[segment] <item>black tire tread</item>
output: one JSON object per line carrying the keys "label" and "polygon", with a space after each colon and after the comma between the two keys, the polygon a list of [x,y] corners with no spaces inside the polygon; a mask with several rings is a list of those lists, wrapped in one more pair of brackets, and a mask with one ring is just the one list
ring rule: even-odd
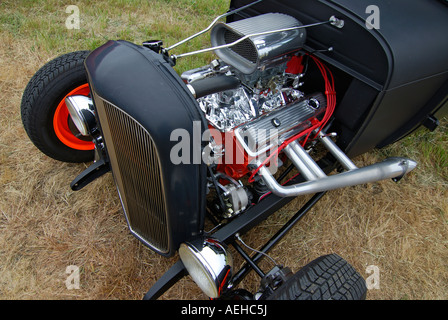
{"label": "black tire tread", "polygon": [[68,74],[72,73],[75,79],[85,77],[84,60],[91,51],[77,51],[62,55],[50,61],[37,71],[30,80],[24,91],[21,103],[21,115],[23,126],[30,139],[37,148],[45,154],[57,160],[71,162],[85,162],[93,158],[93,152],[82,151],[76,150],[75,152],[61,143],[59,147],[62,150],[49,146],[47,139],[42,138],[42,127],[40,123],[42,120],[43,114],[48,113],[46,105],[42,102],[55,86],[61,81],[65,81]]}
{"label": "black tire tread", "polygon": [[316,259],[304,267],[273,293],[267,300],[365,300],[367,291],[365,281],[357,271],[346,261],[336,254],[330,254]]}

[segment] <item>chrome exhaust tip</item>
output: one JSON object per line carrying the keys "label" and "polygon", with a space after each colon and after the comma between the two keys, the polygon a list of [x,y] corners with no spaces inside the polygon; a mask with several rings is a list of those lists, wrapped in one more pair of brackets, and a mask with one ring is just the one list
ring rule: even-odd
{"label": "chrome exhaust tip", "polygon": [[382,162],[358,169],[352,161],[341,151],[331,139],[321,136],[321,140],[327,148],[343,166],[348,171],[328,176],[327,177],[315,161],[310,157],[299,143],[295,142],[291,143],[285,150],[286,154],[307,181],[297,184],[284,186],[279,184],[267,168],[258,160],[257,165],[260,166],[259,174],[270,191],[280,197],[293,197],[338,189],[341,188],[375,182],[387,179],[391,179],[396,182],[403,178],[404,176],[416,168],[418,162],[405,158],[395,157],[386,159]]}

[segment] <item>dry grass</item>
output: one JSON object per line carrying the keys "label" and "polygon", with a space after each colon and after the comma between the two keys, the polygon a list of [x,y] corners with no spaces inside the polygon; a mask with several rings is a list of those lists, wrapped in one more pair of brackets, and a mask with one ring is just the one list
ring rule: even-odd
{"label": "dry grass", "polygon": [[[26,83],[37,69],[60,52],[52,52],[33,36],[10,28],[0,30],[0,138],[0,299],[140,299],[150,287],[176,260],[162,258],[141,245],[128,231],[111,176],[107,175],[77,193],[70,190],[69,183],[85,166],[57,162],[41,154],[30,142],[22,127],[20,116],[20,99]],[[355,161],[361,166],[378,161],[389,155],[408,155],[420,162],[419,168],[398,184],[388,181],[330,192],[287,236],[272,252],[272,256],[294,270],[321,255],[334,252],[339,254],[355,266],[367,278],[366,266],[377,265],[380,271],[380,290],[369,290],[368,299],[448,299],[448,199],[446,157],[448,128],[445,120],[440,132],[435,134],[418,134],[393,147],[361,156]],[[299,207],[307,199],[297,199],[270,218],[244,237],[248,244],[257,247],[270,237]],[[206,298],[189,278],[185,278],[165,294],[161,299],[202,299]],[[65,268],[70,265],[78,265],[81,271],[80,290],[67,290]],[[120,23],[134,16],[123,14],[124,18],[112,18],[102,32],[116,35]],[[257,276],[251,273],[241,285],[255,292],[259,283]],[[421,153],[424,145],[432,146],[432,150],[446,150],[439,156],[434,156],[434,152]],[[270,266],[268,260],[261,263],[265,270]],[[91,38],[92,45],[101,40]],[[135,11],[136,17],[144,13]],[[65,47],[59,50],[70,51]]]}

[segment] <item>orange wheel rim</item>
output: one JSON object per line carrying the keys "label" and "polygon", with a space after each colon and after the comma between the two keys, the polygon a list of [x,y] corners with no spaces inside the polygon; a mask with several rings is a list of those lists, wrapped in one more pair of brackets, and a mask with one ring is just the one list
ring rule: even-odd
{"label": "orange wheel rim", "polygon": [[85,141],[78,138],[73,134],[69,127],[69,118],[70,116],[65,102],[65,98],[72,95],[81,95],[88,96],[90,93],[90,89],[88,84],[83,84],[68,93],[59,103],[54,115],[53,121],[53,125],[56,135],[63,144],[73,149],[86,151],[93,150],[95,146],[93,142],[89,141]]}

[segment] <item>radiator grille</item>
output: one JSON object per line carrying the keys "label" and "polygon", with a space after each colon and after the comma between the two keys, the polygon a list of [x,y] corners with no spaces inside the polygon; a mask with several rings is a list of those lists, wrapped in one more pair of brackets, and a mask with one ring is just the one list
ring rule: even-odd
{"label": "radiator grille", "polygon": [[107,121],[108,132],[104,136],[108,149],[112,168],[129,227],[133,233],[149,246],[165,254],[169,249],[169,241],[167,219],[167,214],[161,170],[159,159],[155,145],[150,135],[137,121],[115,106],[103,101],[104,111]]}

